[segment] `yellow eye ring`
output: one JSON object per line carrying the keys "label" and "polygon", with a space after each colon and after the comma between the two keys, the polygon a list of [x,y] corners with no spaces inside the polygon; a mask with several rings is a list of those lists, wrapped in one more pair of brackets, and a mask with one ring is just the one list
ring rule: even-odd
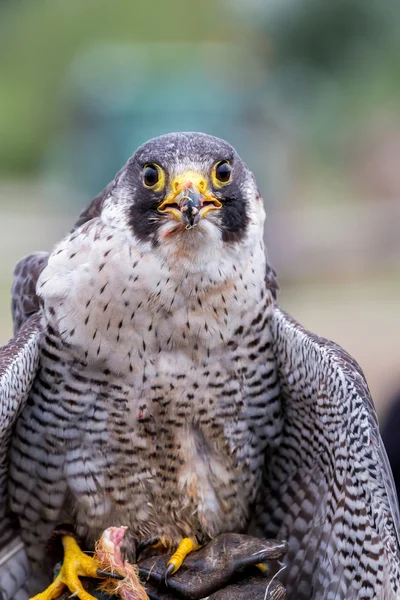
{"label": "yellow eye ring", "polygon": [[158,164],[154,163],[145,163],[143,170],[143,185],[147,188],[153,190],[157,192],[161,191],[165,185],[165,175],[163,170]]}
{"label": "yellow eye ring", "polygon": [[214,186],[218,188],[229,183],[231,180],[231,176],[232,168],[228,160],[222,160],[215,164],[212,171],[212,178]]}

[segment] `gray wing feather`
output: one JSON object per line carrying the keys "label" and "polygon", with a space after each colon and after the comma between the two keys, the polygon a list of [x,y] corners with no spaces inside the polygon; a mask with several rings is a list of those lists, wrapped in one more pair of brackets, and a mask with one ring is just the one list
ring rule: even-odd
{"label": "gray wing feather", "polygon": [[19,332],[10,342],[0,349],[0,546],[9,536],[10,522],[7,510],[7,477],[9,444],[14,424],[26,401],[30,389],[36,374],[39,357],[38,343],[40,331],[39,315],[33,315],[26,323]]}
{"label": "gray wing feather", "polygon": [[15,600],[28,600],[29,594],[24,589],[24,585],[27,581],[29,576],[29,569],[28,560],[23,543],[18,536],[0,551],[0,596],[3,600],[7,600],[11,598]]}
{"label": "gray wing feather", "polygon": [[[7,344],[0,349],[0,590],[5,598],[9,598],[24,582],[26,578],[26,559],[22,546],[18,544],[17,533],[15,523],[9,511],[7,483],[9,446],[14,424],[24,405],[37,371],[39,355],[40,315],[36,314],[29,318],[14,338]],[[19,567],[11,569],[10,565],[15,563]]]}
{"label": "gray wing feather", "polygon": [[364,376],[356,361],[334,343],[307,332],[293,319],[276,306],[271,324],[274,338],[280,380],[284,428],[282,445],[267,459],[263,505],[260,518],[262,534],[288,540],[290,547],[285,575],[289,593],[302,600],[345,600],[368,598],[379,600],[393,600],[400,597],[399,510],[390,468],[379,432],[376,414]]}
{"label": "gray wing feather", "polygon": [[36,293],[36,284],[40,274],[48,263],[49,253],[45,252],[36,252],[25,257],[18,262],[14,270],[14,279],[12,287],[12,315],[14,327],[14,335],[18,332],[22,326],[30,316],[38,312],[40,308],[39,299]]}
{"label": "gray wing feather", "polygon": [[274,269],[267,263],[266,273],[265,276],[265,280],[267,288],[270,290],[273,297],[276,301],[278,290],[279,290],[279,286],[276,273]]}

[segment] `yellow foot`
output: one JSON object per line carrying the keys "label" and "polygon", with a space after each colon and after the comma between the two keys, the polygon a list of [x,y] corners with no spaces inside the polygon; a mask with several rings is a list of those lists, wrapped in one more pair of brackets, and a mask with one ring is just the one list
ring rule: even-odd
{"label": "yellow foot", "polygon": [[62,541],[64,549],[64,561],[60,572],[55,579],[45,591],[35,596],[29,600],[53,600],[59,596],[63,590],[67,587],[73,596],[77,596],[82,600],[97,600],[84,589],[78,577],[83,576],[98,578],[101,573],[98,572],[99,566],[95,560],[81,551],[75,539],[71,536],[66,535],[62,537]]}
{"label": "yellow foot", "polygon": [[181,566],[186,556],[190,553],[197,550],[202,547],[196,541],[189,538],[183,538],[178,547],[176,551],[168,562],[167,564],[167,568],[165,572],[165,581],[167,584],[168,577],[176,572]]}

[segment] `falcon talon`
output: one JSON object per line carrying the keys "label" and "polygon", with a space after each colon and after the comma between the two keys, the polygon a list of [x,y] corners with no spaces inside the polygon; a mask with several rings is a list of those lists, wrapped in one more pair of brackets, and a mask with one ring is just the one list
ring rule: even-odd
{"label": "falcon talon", "polygon": [[168,564],[165,571],[164,578],[164,582],[167,587],[169,584],[169,578],[172,574],[176,572],[176,570],[177,570],[173,564]]}
{"label": "falcon talon", "polygon": [[167,567],[165,573],[164,578],[166,585],[168,580],[169,576],[175,573],[182,565],[185,559],[188,554],[197,550],[202,547],[197,542],[190,538],[183,538],[179,544],[177,549],[167,563]]}

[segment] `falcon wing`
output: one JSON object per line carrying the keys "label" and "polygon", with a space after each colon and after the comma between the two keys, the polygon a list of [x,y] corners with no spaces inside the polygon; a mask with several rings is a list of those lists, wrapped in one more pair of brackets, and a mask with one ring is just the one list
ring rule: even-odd
{"label": "falcon wing", "polygon": [[14,279],[12,287],[12,315],[15,335],[30,316],[38,312],[40,307],[38,296],[36,294],[36,284],[40,274],[47,264],[49,256],[48,252],[36,252],[25,257],[19,261],[14,269]]}
{"label": "falcon wing", "polygon": [[10,538],[10,531],[11,523],[7,511],[7,471],[9,442],[14,424],[25,403],[36,373],[39,355],[38,344],[40,332],[40,315],[37,314],[29,318],[16,336],[0,349],[0,546]]}
{"label": "falcon wing", "polygon": [[27,560],[21,543],[17,537],[17,528],[8,507],[7,483],[8,465],[8,451],[14,424],[25,403],[36,373],[39,357],[40,314],[29,317],[16,336],[0,349],[0,592],[5,598],[10,597],[18,590],[26,579],[27,571]]}
{"label": "falcon wing", "polygon": [[356,361],[334,343],[308,332],[276,305],[271,321],[280,380],[284,426],[282,443],[267,459],[263,508],[260,520],[263,534],[287,540],[290,544],[285,575],[289,595],[304,600],[373,598],[377,600],[393,600],[400,597],[400,581],[399,512],[395,488],[385,450],[379,432],[376,414],[364,376]]}

